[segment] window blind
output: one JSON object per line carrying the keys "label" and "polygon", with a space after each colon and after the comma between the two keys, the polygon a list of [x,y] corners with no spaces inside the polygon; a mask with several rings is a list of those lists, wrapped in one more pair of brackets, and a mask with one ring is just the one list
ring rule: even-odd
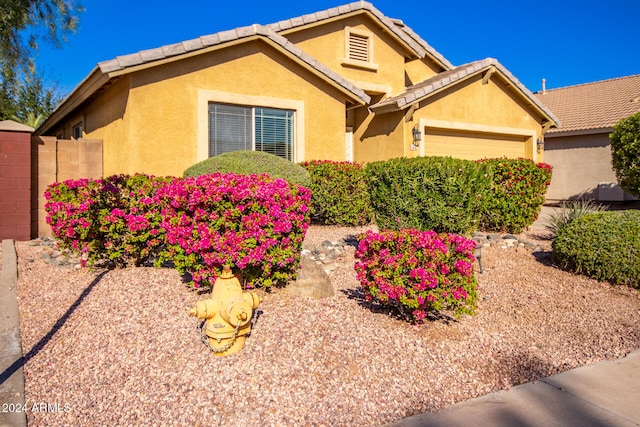
{"label": "window blind", "polygon": [[212,157],[227,152],[242,150],[252,150],[252,109],[248,107],[213,103],[209,105],[209,156]]}
{"label": "window blind", "polygon": [[255,150],[262,151],[293,161],[293,155],[292,151],[293,145],[293,111],[271,109],[265,108],[255,108]]}
{"label": "window blind", "polygon": [[294,145],[294,111],[259,107],[254,107],[209,103],[209,157],[227,152],[239,150],[252,150],[263,151],[293,161],[294,157],[293,149]]}

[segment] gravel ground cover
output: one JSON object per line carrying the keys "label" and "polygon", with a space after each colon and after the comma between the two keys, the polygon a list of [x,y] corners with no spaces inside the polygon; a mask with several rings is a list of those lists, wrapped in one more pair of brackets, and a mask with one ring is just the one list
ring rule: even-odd
{"label": "gravel ground cover", "polygon": [[[416,326],[399,320],[379,308],[364,302],[353,269],[353,247],[331,276],[336,296],[319,300],[292,296],[278,290],[265,294],[254,329],[241,353],[225,358],[214,357],[199,339],[196,319],[186,316],[186,310],[207,295],[198,295],[182,286],[179,275],[171,269],[135,268],[105,272],[65,269],[42,262],[39,247],[17,242],[19,278],[18,285],[27,405],[47,403],[47,411],[28,411],[29,426],[107,425],[330,426],[379,426],[421,412],[436,411],[454,403],[587,364],[619,358],[640,347],[640,295],[636,290],[610,285],[564,272],[549,263],[550,242],[542,230],[530,229],[526,237],[537,242],[543,250],[533,253],[520,248],[491,247],[483,249],[484,274],[478,274],[480,299],[476,316],[450,321],[439,320]],[[313,246],[356,234],[366,228],[310,227],[304,244]]]}

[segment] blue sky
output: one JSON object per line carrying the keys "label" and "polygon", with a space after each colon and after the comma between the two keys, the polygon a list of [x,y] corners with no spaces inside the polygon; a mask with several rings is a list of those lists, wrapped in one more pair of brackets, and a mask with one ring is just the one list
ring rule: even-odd
{"label": "blue sky", "polygon": [[[487,57],[495,57],[531,91],[541,90],[541,79],[545,77],[547,89],[636,74],[640,74],[640,0],[579,1],[571,0],[539,0],[535,1],[505,0],[464,0],[452,1],[420,0],[416,1],[378,0],[371,3],[386,16],[401,19],[455,66]],[[42,42],[36,62],[47,78],[58,82],[60,91],[67,94],[80,83],[99,62],[135,52],[255,23],[266,24],[349,3],[349,0],[321,0],[315,1],[283,0],[258,1],[254,0],[232,1],[207,0],[158,1],[114,0],[108,1],[80,0],[86,11],[80,15],[80,28],[61,49],[54,49]]]}

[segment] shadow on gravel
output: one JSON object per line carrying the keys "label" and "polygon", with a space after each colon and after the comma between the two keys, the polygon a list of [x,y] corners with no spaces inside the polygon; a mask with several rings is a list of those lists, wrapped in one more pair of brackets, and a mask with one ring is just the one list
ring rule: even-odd
{"label": "shadow on gravel", "polygon": [[[404,313],[398,308],[391,306],[384,306],[378,303],[366,300],[365,295],[362,289],[358,287],[359,288],[354,288],[344,289],[340,291],[349,299],[356,301],[358,305],[374,313],[378,313],[387,315],[390,317],[404,322],[413,323],[413,321],[409,313]],[[457,322],[458,320],[443,313],[435,312],[428,312],[424,321],[441,321],[447,324],[451,322]]]}
{"label": "shadow on gravel", "polygon": [[495,378],[499,378],[505,383],[515,386],[532,381],[539,380],[571,368],[570,366],[556,366],[548,362],[539,356],[535,354],[536,350],[527,351],[519,350],[511,352],[503,353],[494,359],[496,363],[493,367],[486,367],[486,371],[495,371]]}
{"label": "shadow on gravel", "polygon": [[86,287],[76,300],[56,322],[47,334],[39,340],[39,342],[35,345],[21,358],[17,360],[4,371],[5,372],[0,373],[0,384],[2,384],[9,378],[19,369],[23,367],[27,362],[38,354],[51,340],[55,335],[64,325],[71,315],[82,303],[86,297],[90,294],[93,289],[101,280],[108,271],[103,271]]}
{"label": "shadow on gravel", "polygon": [[553,267],[557,268],[557,265],[554,264],[553,259],[553,255],[552,251],[544,251],[540,250],[542,251],[537,251],[532,253],[533,257],[540,263],[546,266]]}
{"label": "shadow on gravel", "polygon": [[343,238],[343,240],[347,246],[351,246],[355,248],[357,248],[359,243],[359,240],[358,240],[356,235],[348,235]]}

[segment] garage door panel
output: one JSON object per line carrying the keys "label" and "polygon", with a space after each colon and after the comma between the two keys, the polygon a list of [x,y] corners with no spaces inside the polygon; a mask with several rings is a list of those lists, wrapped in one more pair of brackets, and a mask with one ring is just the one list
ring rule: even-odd
{"label": "garage door panel", "polygon": [[516,158],[525,157],[526,149],[524,137],[520,136],[490,134],[484,135],[442,130],[427,129],[424,136],[425,152],[425,156],[450,156],[463,159],[474,160],[485,158],[492,158],[501,157]]}

